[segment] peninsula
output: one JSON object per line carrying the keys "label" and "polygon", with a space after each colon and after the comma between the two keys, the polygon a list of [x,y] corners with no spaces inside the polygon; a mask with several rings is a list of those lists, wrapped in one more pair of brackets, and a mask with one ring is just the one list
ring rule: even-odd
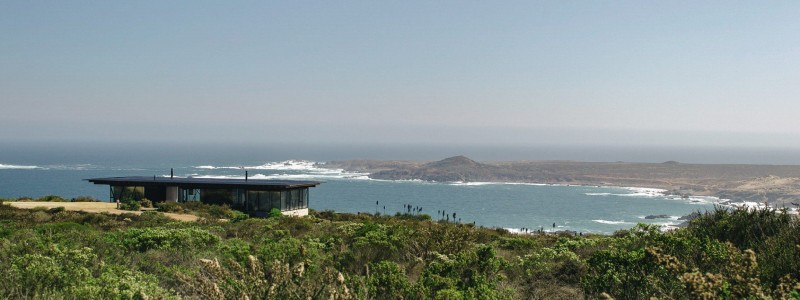
{"label": "peninsula", "polygon": [[671,194],[685,196],[713,196],[737,202],[749,201],[762,203],[766,202],[775,207],[790,207],[794,203],[800,202],[800,166],[792,165],[705,164],[689,164],[672,161],[660,163],[608,162],[553,161],[498,161],[478,162],[464,156],[456,156],[437,161],[364,160],[329,161],[323,165],[327,168],[340,168],[348,171],[369,173],[369,177],[375,179],[400,180],[419,180],[443,182],[508,182],[577,185],[646,187],[665,189]]}

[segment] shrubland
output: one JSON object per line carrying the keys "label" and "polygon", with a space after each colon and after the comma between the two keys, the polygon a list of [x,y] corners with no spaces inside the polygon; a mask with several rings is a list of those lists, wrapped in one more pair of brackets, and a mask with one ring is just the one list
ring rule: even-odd
{"label": "shrubland", "polygon": [[[798,219],[781,211],[719,209],[702,214],[687,227],[665,233],[645,224],[611,235],[515,235],[504,230],[433,221],[425,215],[402,214],[394,217],[314,211],[309,217],[231,218],[220,222],[225,208],[202,208],[206,216],[197,222],[175,222],[157,211],[119,215],[87,213],[54,209],[22,210],[0,204],[0,298],[229,299],[566,299],[599,298],[636,299],[655,297],[661,299],[732,299],[751,298],[800,299],[800,229]],[[179,208],[159,206],[166,211]]]}

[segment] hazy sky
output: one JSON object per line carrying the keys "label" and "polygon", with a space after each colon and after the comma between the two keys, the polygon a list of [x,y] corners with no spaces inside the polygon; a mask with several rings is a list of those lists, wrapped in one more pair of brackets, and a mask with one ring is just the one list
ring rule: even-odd
{"label": "hazy sky", "polygon": [[251,1],[1,1],[0,14],[0,140],[103,141],[139,140],[150,141],[272,142],[518,144],[600,144],[800,147],[800,1],[417,1]]}

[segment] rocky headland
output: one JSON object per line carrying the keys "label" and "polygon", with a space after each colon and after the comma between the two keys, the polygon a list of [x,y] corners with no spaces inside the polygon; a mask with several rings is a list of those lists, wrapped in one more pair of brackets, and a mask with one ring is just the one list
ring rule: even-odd
{"label": "rocky headland", "polygon": [[341,161],[333,161],[325,163],[326,168],[340,168],[349,171],[370,173],[370,178],[393,180],[418,180],[442,182],[506,182],[610,186],[628,186],[658,188],[667,190],[669,194],[684,196],[713,196],[737,202],[765,202],[776,207],[786,206],[791,207],[795,203],[800,203],[800,166],[784,165],[706,164],[687,164],[671,161],[659,163],[544,161],[477,162],[464,156],[456,156],[437,161],[428,162],[412,161],[353,160]]}

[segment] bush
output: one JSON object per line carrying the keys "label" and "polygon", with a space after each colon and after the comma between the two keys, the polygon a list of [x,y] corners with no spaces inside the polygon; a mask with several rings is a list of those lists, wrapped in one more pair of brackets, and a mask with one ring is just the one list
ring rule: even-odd
{"label": "bush", "polygon": [[218,249],[222,256],[223,257],[230,259],[242,264],[246,263],[249,255],[251,255],[252,251],[252,247],[250,243],[242,239],[236,238],[226,240],[218,245]]}
{"label": "bush", "polygon": [[215,219],[230,219],[234,217],[233,211],[226,205],[207,205],[209,206],[201,207],[200,211],[204,213],[208,216]]}
{"label": "bush", "polygon": [[269,218],[279,218],[283,217],[283,215],[280,210],[281,209],[276,208],[272,208],[269,213]]}
{"label": "bush", "polygon": [[[498,289],[498,284],[505,278],[499,273],[509,265],[504,259],[496,256],[496,252],[491,246],[483,245],[478,245],[474,248],[460,253],[451,257],[442,255],[427,265],[419,281],[429,293],[426,298],[435,298],[442,297],[446,299],[452,297],[453,289],[463,293],[466,299],[508,299],[512,298],[508,291]],[[446,295],[438,296],[437,291],[447,290]]]}
{"label": "bush", "polygon": [[139,221],[143,223],[142,225],[149,226],[158,226],[163,225],[167,223],[174,222],[174,220],[164,215],[165,214],[160,212],[154,211],[144,211],[139,217]]}
{"label": "bush", "polygon": [[122,210],[135,211],[139,211],[141,207],[141,204],[137,201],[134,200],[126,202],[120,204],[120,209]]}
{"label": "bush", "polygon": [[184,213],[185,211],[183,207],[180,203],[176,202],[167,201],[167,202],[156,203],[157,210],[160,212],[177,213]]}
{"label": "bush", "polygon": [[498,242],[498,246],[503,249],[512,250],[530,250],[538,246],[538,243],[536,239],[523,237],[502,237]]}
{"label": "bush", "polygon": [[373,275],[369,277],[368,282],[369,290],[371,295],[375,295],[377,299],[398,299],[409,298],[411,292],[410,287],[411,286],[403,269],[398,265],[391,261],[382,261],[375,264],[370,264],[370,270]]}
{"label": "bush", "polygon": [[37,253],[17,256],[12,259],[10,271],[13,279],[23,288],[30,292],[39,292],[51,289],[55,289],[59,290],[80,285],[90,279],[92,274],[89,268],[96,257],[91,248],[84,248],[76,250],[62,250],[55,246],[49,255],[45,255]]}
{"label": "bush", "polygon": [[123,245],[129,249],[143,252],[152,249],[171,249],[175,248],[192,249],[196,249],[214,246],[220,242],[220,238],[206,230],[194,227],[173,229],[171,228],[155,227],[157,228],[131,228],[121,233],[121,241]]}
{"label": "bush", "polygon": [[71,199],[71,202],[96,202],[100,201],[90,196],[81,196]]}
{"label": "bush", "polygon": [[231,222],[238,222],[249,219],[249,215],[240,211],[232,210],[231,212],[232,216],[230,219]]}
{"label": "bush", "polygon": [[53,207],[55,208],[50,208],[47,213],[54,214],[65,211],[65,207]]}
{"label": "bush", "polygon": [[153,206],[153,205],[152,201],[146,198],[143,198],[143,199],[139,201],[141,205],[141,207],[148,208],[152,208]]}
{"label": "bush", "polygon": [[59,196],[53,195],[47,195],[49,196],[44,196],[37,199],[34,201],[41,202],[66,202],[67,200]]}

